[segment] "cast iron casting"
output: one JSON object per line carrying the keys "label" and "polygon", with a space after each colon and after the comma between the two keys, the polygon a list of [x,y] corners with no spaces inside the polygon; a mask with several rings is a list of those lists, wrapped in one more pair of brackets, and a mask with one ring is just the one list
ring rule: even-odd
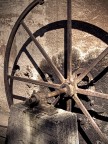
{"label": "cast iron casting", "polygon": [[[104,134],[102,132],[89,113],[77,95],[80,94],[88,96],[86,95],[88,95],[92,97],[96,97],[106,99],[108,99],[108,94],[98,92],[94,90],[87,89],[83,89],[78,86],[83,79],[87,76],[90,77],[90,71],[105,57],[108,53],[108,48],[105,49],[94,61],[94,62],[89,65],[89,67],[84,68],[80,71],[79,75],[77,71],[73,73],[72,60],[72,35],[71,31],[72,27],[71,20],[71,0],[67,0],[67,53],[66,60],[67,64],[66,71],[66,76],[65,78],[54,64],[39,42],[37,40],[28,27],[24,21],[24,19],[29,12],[36,6],[40,4],[42,4],[45,2],[42,0],[34,0],[23,12],[18,19],[13,28],[8,41],[5,55],[4,68],[4,78],[6,94],[9,107],[13,104],[13,96],[11,88],[11,81],[15,80],[30,83],[35,84],[37,85],[55,89],[55,91],[49,93],[48,96],[49,97],[56,97],[55,101],[53,102],[54,106],[58,101],[60,98],[60,94],[62,94],[64,93],[70,97],[68,101],[67,102],[67,110],[70,111],[71,111],[72,103],[72,99],[73,99],[87,118],[96,131],[106,144],[108,141]],[[11,49],[14,38],[18,29],[21,24],[25,30],[28,34],[34,43],[46,60],[50,66],[57,77],[60,81],[60,84],[55,83],[47,81],[41,81],[24,78],[15,76],[13,72],[10,76],[9,73],[9,62]],[[93,85],[93,80],[92,83]]]}

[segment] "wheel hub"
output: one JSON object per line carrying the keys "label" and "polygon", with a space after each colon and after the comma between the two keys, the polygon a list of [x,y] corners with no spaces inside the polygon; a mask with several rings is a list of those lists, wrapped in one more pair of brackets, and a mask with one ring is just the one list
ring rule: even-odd
{"label": "wheel hub", "polygon": [[66,82],[61,85],[61,88],[66,88],[66,94],[69,96],[73,96],[75,92],[75,87],[71,82],[70,80],[70,82]]}

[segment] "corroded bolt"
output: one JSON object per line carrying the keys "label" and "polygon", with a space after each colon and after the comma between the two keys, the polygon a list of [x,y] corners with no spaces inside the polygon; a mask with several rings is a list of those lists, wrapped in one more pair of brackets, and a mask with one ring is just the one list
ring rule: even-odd
{"label": "corroded bolt", "polygon": [[26,104],[30,106],[31,107],[33,107],[39,105],[40,101],[39,95],[34,91],[33,92],[30,98],[28,100],[27,98]]}
{"label": "corroded bolt", "polygon": [[66,93],[70,96],[72,96],[74,94],[74,90],[73,86],[69,83],[66,82],[62,84],[61,87],[61,88],[65,88],[66,86],[67,92]]}

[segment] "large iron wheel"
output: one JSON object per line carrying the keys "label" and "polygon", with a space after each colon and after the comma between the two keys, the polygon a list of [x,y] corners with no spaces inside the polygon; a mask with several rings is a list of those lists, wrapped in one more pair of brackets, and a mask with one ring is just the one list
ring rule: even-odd
{"label": "large iron wheel", "polygon": [[[67,106],[67,110],[69,110],[71,111],[72,100],[70,99],[74,99],[74,100],[86,117],[87,117],[91,124],[102,139],[105,143],[108,143],[108,141],[105,136],[102,132],[89,113],[77,95],[79,94],[88,95],[92,97],[96,97],[106,99],[108,99],[108,94],[98,92],[94,90],[84,89],[83,89],[79,87],[79,84],[87,75],[90,79],[90,71],[105,57],[108,53],[108,48],[105,49],[95,60],[88,68],[85,68],[79,71],[77,71],[73,73],[72,62],[72,52],[71,46],[72,48],[71,35],[72,37],[71,30],[71,0],[67,0],[67,22],[66,20],[67,26],[67,43],[66,62],[66,73],[64,77],[62,74],[54,64],[44,49],[36,39],[35,37],[27,26],[25,22],[24,23],[24,19],[29,12],[36,6],[40,4],[43,4],[43,0],[34,0],[23,12],[18,19],[14,26],[9,38],[7,46],[5,55],[4,68],[4,78],[6,94],[9,107],[13,104],[13,100],[12,87],[12,81],[15,80],[30,83],[49,88],[53,88],[55,90],[54,91],[49,93],[48,96],[49,97],[53,97],[57,96],[57,97],[53,103],[55,105],[58,101],[60,97],[59,95],[65,93],[69,98]],[[59,79],[60,83],[55,83],[46,81],[42,81],[34,80],[29,79],[15,76],[13,71],[10,76],[9,73],[9,62],[11,49],[14,38],[20,25],[24,26],[23,27],[30,37],[35,44],[38,49],[44,57],[52,69],[58,79]]]}

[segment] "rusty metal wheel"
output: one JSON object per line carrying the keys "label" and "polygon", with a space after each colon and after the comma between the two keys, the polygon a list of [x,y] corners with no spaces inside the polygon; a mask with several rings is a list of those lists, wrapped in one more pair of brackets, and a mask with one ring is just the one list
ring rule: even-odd
{"label": "rusty metal wheel", "polygon": [[[5,55],[4,68],[4,78],[6,94],[9,107],[13,104],[13,97],[14,99],[12,92],[12,84],[14,80],[19,81],[30,83],[49,88],[53,88],[55,90],[48,94],[48,97],[56,97],[53,103],[55,105],[58,101],[60,98],[61,94],[66,94],[69,99],[68,98],[67,105],[67,110],[71,111],[72,103],[72,98],[90,122],[91,124],[99,135],[102,138],[103,142],[108,143],[108,141],[105,136],[102,132],[89,113],[81,101],[78,96],[78,94],[86,95],[87,96],[88,95],[92,97],[96,97],[106,99],[108,99],[108,94],[98,92],[94,90],[80,88],[80,84],[82,87],[82,82],[86,76],[89,77],[89,81],[87,85],[92,83],[93,85],[93,81],[90,73],[93,68],[108,54],[108,48],[107,48],[95,59],[93,63],[92,63],[86,68],[81,69],[75,72],[73,72],[72,61],[72,37],[71,30],[72,26],[71,19],[71,0],[67,0],[67,21],[64,22],[67,26],[67,47],[65,63],[66,63],[65,72],[66,70],[65,76],[63,76],[63,75],[60,71],[54,64],[44,49],[36,39],[24,21],[24,19],[31,10],[36,6],[40,4],[43,4],[43,0],[34,0],[23,12],[15,24],[11,33],[8,41]],[[30,37],[30,38],[44,57],[59,80],[59,83],[50,82],[45,79],[45,81],[41,81],[29,79],[21,77],[18,77],[14,75],[14,70],[9,76],[9,64],[11,49],[14,38],[20,25],[24,26],[23,27]],[[14,69],[15,64],[12,68]]]}

